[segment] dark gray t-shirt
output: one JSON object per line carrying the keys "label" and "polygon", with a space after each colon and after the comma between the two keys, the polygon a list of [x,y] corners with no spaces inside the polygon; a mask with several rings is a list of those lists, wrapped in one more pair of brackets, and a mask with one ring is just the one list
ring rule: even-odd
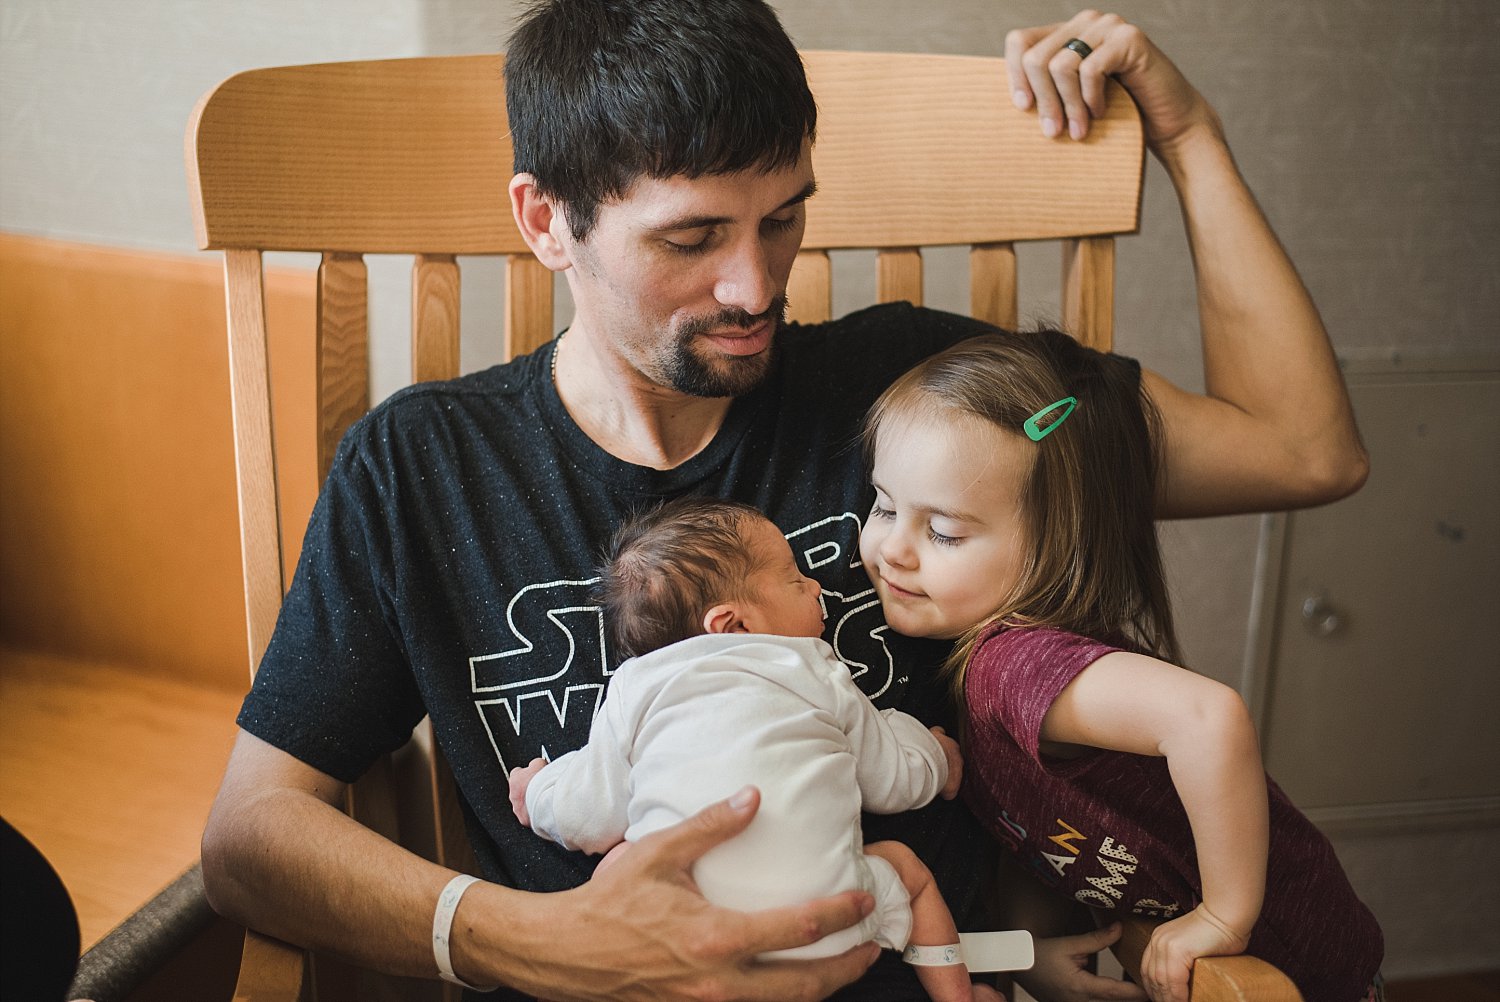
{"label": "dark gray t-shirt", "polygon": [[[595,861],[541,839],[515,821],[508,799],[508,769],[582,746],[618,659],[606,647],[599,611],[589,598],[601,549],[625,515],[662,499],[691,492],[733,498],[760,507],[786,534],[805,572],[822,583],[827,639],[878,708],[895,707],[953,731],[949,702],[934,672],[949,647],[890,633],[858,557],[857,536],[872,499],[858,444],[860,421],[880,391],[915,362],[986,327],[970,319],[895,303],[815,326],[790,325],[779,337],[779,361],[763,388],[734,402],[718,435],[702,452],[673,470],[658,471],[619,461],[589,441],[564,410],[548,373],[555,342],[510,363],[452,381],[411,387],[372,410],[347,433],[316,505],[276,630],[238,721],[245,730],[343,781],[355,780],[377,757],[400,746],[427,712],[464,798],[471,839],[487,878],[540,892],[572,887],[589,878]],[[962,929],[973,911],[992,845],[960,803],[939,800],[918,812],[864,819],[867,840],[900,839],[931,867]],[[889,954],[850,998],[925,999],[909,969]]]}

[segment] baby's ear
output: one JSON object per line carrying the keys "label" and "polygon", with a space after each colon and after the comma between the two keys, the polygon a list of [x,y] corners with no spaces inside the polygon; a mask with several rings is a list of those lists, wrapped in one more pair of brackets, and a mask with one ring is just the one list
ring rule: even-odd
{"label": "baby's ear", "polygon": [[702,623],[704,632],[708,634],[718,634],[748,631],[736,605],[732,603],[722,603],[712,607],[705,613]]}

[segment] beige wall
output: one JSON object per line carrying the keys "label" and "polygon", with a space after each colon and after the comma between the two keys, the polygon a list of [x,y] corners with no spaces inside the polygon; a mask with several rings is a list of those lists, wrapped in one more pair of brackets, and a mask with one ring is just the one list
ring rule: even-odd
{"label": "beige wall", "polygon": [[[1491,102],[1500,82],[1500,9],[1490,0],[1409,4],[1392,0],[1166,0],[1125,3],[1116,9],[1145,26],[1221,110],[1241,165],[1323,309],[1336,349],[1347,359],[1495,354],[1500,348],[1500,274],[1494,249],[1500,236],[1500,139]],[[220,78],[256,65],[501,49],[518,3],[459,0],[267,0],[253,4],[152,0],[126,4],[71,0],[7,0],[0,8],[0,230],[174,251],[193,248],[181,162],[182,129],[193,102]],[[1197,668],[1241,683],[1266,647],[1254,629],[1255,568],[1275,534],[1275,524],[1248,516],[1169,525],[1166,534],[1186,649]],[[997,53],[1008,27],[1066,17],[1072,5],[1038,0],[781,0],[782,19],[802,47]],[[1150,165],[1141,235],[1120,242],[1118,347],[1186,385],[1197,386],[1199,363],[1191,268],[1170,189],[1160,169]],[[374,389],[379,396],[406,380],[405,261],[373,264]],[[472,368],[495,360],[483,334],[498,324],[497,294],[465,285],[465,365]],[[1050,255],[1022,254],[1024,315],[1055,314],[1056,264]],[[930,264],[932,304],[961,306],[964,280],[939,257]],[[1381,856],[1361,863],[1378,881]]]}

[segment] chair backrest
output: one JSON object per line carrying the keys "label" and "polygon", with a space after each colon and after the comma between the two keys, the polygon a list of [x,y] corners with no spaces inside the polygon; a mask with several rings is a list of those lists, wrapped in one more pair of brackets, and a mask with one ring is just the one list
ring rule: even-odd
{"label": "chair backrest", "polygon": [[[369,406],[366,254],[412,255],[413,380],[451,377],[459,373],[459,254],[505,257],[505,357],[528,352],[553,336],[552,275],[531,256],[512,222],[507,193],[512,161],[504,102],[503,57],[495,55],[338,63],[254,70],[227,79],[201,100],[189,122],[186,155],[199,246],[225,252],[233,407],[251,672],[268,643],[284,591],[283,547],[303,529],[280,522],[270,418],[262,255],[265,250],[319,252],[316,343],[319,481],[343,432]],[[820,112],[814,166],[819,188],[788,291],[794,320],[816,321],[832,311],[830,249],[876,249],[878,301],[922,300],[921,246],[971,244],[971,313],[1011,327],[1018,316],[1015,242],[1056,239],[1062,243],[1064,324],[1085,342],[1106,349],[1112,340],[1113,236],[1137,229],[1144,150],[1139,114],[1121,88],[1110,83],[1108,112],[1084,142],[1043,139],[1034,116],[1013,109],[999,59],[939,55],[809,52],[803,56]],[[439,804],[438,859],[456,866],[465,841],[442,765],[434,776]],[[388,832],[393,826],[379,786],[355,791],[356,816]]]}

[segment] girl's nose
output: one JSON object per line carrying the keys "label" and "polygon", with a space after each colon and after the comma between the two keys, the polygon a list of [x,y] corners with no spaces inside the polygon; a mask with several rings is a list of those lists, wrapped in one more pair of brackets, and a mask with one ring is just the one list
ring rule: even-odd
{"label": "girl's nose", "polygon": [[915,562],[915,551],[905,533],[898,528],[893,528],[882,541],[880,548],[880,555],[885,561],[893,566],[904,567],[912,567]]}

